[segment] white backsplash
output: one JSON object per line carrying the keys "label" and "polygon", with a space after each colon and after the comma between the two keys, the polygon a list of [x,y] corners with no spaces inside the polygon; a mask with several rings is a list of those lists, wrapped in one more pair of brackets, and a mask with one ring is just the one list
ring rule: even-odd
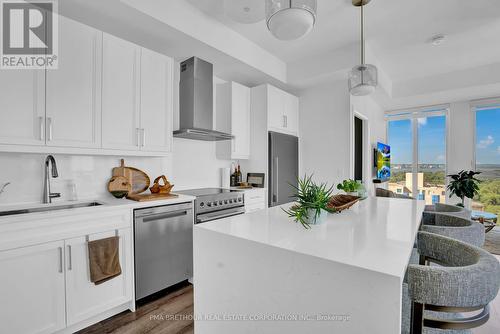
{"label": "white backsplash", "polygon": [[[174,152],[166,157],[125,157],[126,165],[138,168],[146,172],[152,180],[160,175],[165,174],[171,183],[175,185],[174,190],[204,187],[220,187],[220,168],[230,166],[231,161],[219,160],[215,158],[215,143],[180,139],[174,139]],[[78,199],[96,199],[110,196],[107,190],[107,183],[111,176],[112,168],[120,165],[120,156],[90,156],[68,155],[54,155],[56,160],[59,173],[59,177],[51,180],[52,192],[61,192],[62,198],[53,201],[63,201],[68,199],[68,184],[70,179],[76,183]],[[39,203],[42,199],[45,154],[4,153],[0,153],[0,164],[2,173],[0,175],[0,187],[7,182],[11,183],[0,196],[0,204]]]}

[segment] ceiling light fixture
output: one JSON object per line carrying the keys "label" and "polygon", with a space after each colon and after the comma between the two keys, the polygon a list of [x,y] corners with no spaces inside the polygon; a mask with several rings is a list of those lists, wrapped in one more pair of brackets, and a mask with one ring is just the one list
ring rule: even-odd
{"label": "ceiling light fixture", "polygon": [[368,64],[365,64],[365,52],[364,29],[364,6],[372,0],[352,0],[353,6],[360,7],[361,13],[361,64],[354,67],[349,74],[349,82],[348,80],[350,94],[354,96],[365,96],[374,92],[378,82],[378,75],[376,66]]}
{"label": "ceiling light fixture", "polygon": [[292,40],[297,39],[305,35],[311,31],[315,24],[316,18],[317,0],[266,0],[266,20],[268,29],[275,37],[281,40]]}

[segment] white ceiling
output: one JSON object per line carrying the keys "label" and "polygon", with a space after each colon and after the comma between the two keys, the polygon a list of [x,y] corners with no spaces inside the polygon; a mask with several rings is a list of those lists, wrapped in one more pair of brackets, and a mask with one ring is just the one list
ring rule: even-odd
{"label": "white ceiling", "polygon": [[[279,41],[268,32],[264,20],[251,24],[242,24],[233,21],[224,14],[224,3],[253,3],[262,5],[263,0],[65,0],[60,2],[59,8],[63,14],[110,33],[182,60],[194,55],[214,63],[214,72],[223,79],[236,81],[249,86],[269,83],[294,93],[321,84],[342,80],[347,81],[348,70],[359,62],[359,9],[353,7],[350,0],[318,0],[317,24],[311,33],[296,41]],[[384,108],[420,103],[450,102],[450,98],[469,99],[499,95],[500,89],[500,0],[373,0],[366,8],[367,61],[379,67],[379,88],[377,94]],[[428,40],[440,32],[448,37],[441,46],[433,46]]]}
{"label": "white ceiling", "polygon": [[[392,80],[399,81],[467,69],[500,61],[500,0],[374,0],[365,8],[367,42],[382,66]],[[185,0],[199,9],[288,63],[306,62],[321,54],[331,54],[359,40],[359,10],[351,5],[351,0],[318,0],[317,24],[312,32],[300,40],[285,42],[276,39],[268,32],[264,21],[252,24],[243,24],[235,22],[224,15],[224,0]],[[437,47],[430,44],[428,39],[440,32],[448,37],[443,44]],[[266,0],[246,0],[252,2],[262,2]],[[359,60],[352,60],[353,66]]]}

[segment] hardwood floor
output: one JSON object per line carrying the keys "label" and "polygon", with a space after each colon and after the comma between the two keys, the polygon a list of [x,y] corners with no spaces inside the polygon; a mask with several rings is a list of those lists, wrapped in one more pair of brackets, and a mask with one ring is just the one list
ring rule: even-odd
{"label": "hardwood floor", "polygon": [[[103,334],[107,333],[120,334],[136,334],[140,333],[163,334],[194,334],[194,324],[192,320],[193,310],[193,289],[192,285],[188,285],[151,302],[138,307],[135,313],[127,311],[105,320],[78,332],[78,334]],[[175,316],[179,319],[170,320],[169,317]]]}
{"label": "hardwood floor", "polygon": [[[193,289],[192,285],[187,285],[139,307],[135,313],[129,312],[124,312],[78,332],[78,334],[103,334],[107,333],[120,334],[144,334],[148,333],[155,334],[194,334],[194,325],[191,317],[193,314]],[[473,330],[473,334],[495,334],[500,333],[500,293],[490,306],[491,312],[489,321],[481,327]],[[175,315],[180,319],[169,320],[167,317]],[[500,256],[496,257],[500,260]],[[182,319],[186,317],[190,319]]]}

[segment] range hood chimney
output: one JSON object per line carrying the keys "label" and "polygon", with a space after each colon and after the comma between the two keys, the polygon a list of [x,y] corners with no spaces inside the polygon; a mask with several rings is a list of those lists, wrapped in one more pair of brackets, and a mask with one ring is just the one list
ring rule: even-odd
{"label": "range hood chimney", "polygon": [[212,141],[231,140],[233,135],[213,130],[213,65],[197,57],[193,57],[184,61],[180,65],[180,84],[179,88],[180,98],[179,102],[180,112],[180,129],[173,132],[174,137],[197,140]]}

